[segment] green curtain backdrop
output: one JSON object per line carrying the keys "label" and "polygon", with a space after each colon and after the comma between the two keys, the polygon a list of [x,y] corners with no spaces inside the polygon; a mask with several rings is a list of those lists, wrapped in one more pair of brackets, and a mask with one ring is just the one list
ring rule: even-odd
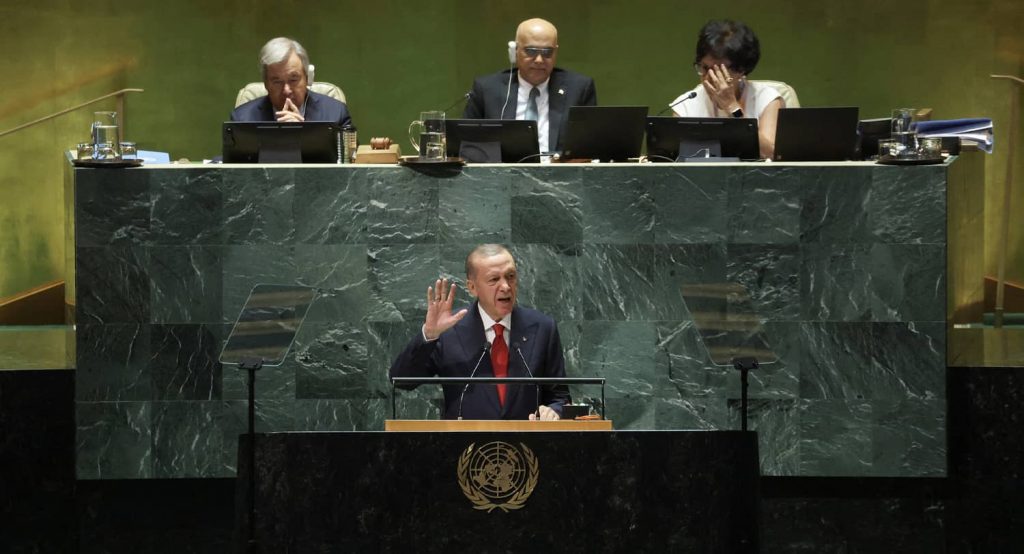
{"label": "green curtain backdrop", "polygon": [[[657,0],[520,1],[440,0],[430,3],[278,0],[141,2],[94,1],[87,4],[44,0],[0,7],[0,29],[5,55],[0,58],[0,73],[8,77],[0,101],[0,131],[122,87],[142,87],[147,92],[129,98],[126,136],[146,149],[169,151],[173,159],[201,160],[219,154],[219,130],[241,85],[259,78],[256,55],[264,40],[281,34],[297,38],[309,49],[318,77],[343,87],[363,142],[376,135],[404,140],[407,124],[421,110],[445,107],[469,89],[473,76],[504,68],[506,47],[519,20],[536,15],[553,21],[560,30],[559,65],[594,76],[601,104],[642,104],[656,111],[697,81],[690,68],[697,29],[708,19],[730,17],[747,21],[761,37],[763,55],[754,77],[786,81],[795,87],[803,105],[859,105],[862,117],[881,117],[897,106],[933,107],[937,118],[988,116],[996,119],[997,153],[987,159],[986,267],[994,274],[998,207],[1005,170],[1010,84],[989,79],[989,73],[1020,74],[1024,41],[1018,31],[1024,26],[1024,3],[1006,0],[885,2],[881,1],[796,0],[786,3],[734,0],[707,3]],[[62,151],[86,137],[92,109],[87,109],[0,140],[0,298],[64,275]],[[1024,248],[1019,229],[1011,250],[1010,277],[1024,282]],[[1024,208],[1024,185],[1013,196],[1018,212]]]}

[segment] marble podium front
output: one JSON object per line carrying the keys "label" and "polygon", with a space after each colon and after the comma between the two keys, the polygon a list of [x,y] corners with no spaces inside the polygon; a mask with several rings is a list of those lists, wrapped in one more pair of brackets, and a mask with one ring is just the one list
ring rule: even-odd
{"label": "marble podium front", "polygon": [[[379,431],[390,411],[386,371],[393,356],[422,322],[426,286],[441,274],[462,281],[464,257],[473,244],[506,242],[520,263],[520,302],[548,312],[559,321],[570,376],[606,377],[609,417],[625,430],[738,429],[739,375],[709,365],[678,290],[685,283],[736,281],[748,287],[782,361],[751,375],[751,426],[759,435],[762,474],[777,475],[942,476],[946,473],[945,358],[947,307],[947,189],[958,162],[934,166],[894,167],[858,163],[562,166],[471,166],[456,174],[437,176],[393,166],[157,166],[119,171],[75,169],[68,172],[69,236],[75,271],[67,286],[76,310],[77,471],[81,479],[233,476],[237,436],[246,428],[243,375],[216,362],[221,343],[254,283],[299,283],[323,289],[286,365],[259,373],[256,414],[260,431]],[[438,391],[420,389],[399,399],[404,418],[436,418]],[[580,388],[577,397],[597,394]]]}

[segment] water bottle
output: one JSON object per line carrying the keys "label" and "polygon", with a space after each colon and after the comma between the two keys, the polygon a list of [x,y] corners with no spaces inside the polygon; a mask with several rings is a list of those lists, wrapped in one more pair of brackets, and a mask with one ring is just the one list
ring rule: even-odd
{"label": "water bottle", "polygon": [[343,151],[342,162],[347,164],[354,163],[354,160],[358,146],[357,131],[356,127],[349,124],[344,127],[342,131],[342,139]]}

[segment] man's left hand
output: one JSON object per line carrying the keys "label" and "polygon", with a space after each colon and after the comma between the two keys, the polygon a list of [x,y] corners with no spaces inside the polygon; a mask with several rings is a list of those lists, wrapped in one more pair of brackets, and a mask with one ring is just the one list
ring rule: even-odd
{"label": "man's left hand", "polygon": [[529,417],[530,420],[553,421],[561,419],[558,413],[549,407],[543,405],[539,407],[538,413],[531,413]]}

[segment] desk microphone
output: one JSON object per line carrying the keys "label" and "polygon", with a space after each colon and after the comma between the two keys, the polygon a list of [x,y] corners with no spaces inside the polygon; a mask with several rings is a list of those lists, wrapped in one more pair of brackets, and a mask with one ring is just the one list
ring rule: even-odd
{"label": "desk microphone", "polygon": [[[483,359],[488,352],[490,344],[485,343],[482,349],[482,351],[468,379],[472,379],[480,366]],[[459,399],[457,420],[462,420],[462,409],[464,397],[471,383],[467,382],[464,387]]]}
{"label": "desk microphone", "polygon": [[697,95],[697,91],[692,91],[686,95],[678,100],[672,103],[667,107],[659,112],[657,115],[660,116],[671,109],[685,101],[695,98]]}
{"label": "desk microphone", "polygon": [[472,90],[465,93],[443,110],[446,114],[452,109],[461,103],[465,102],[473,96]]}
{"label": "desk microphone", "polygon": [[[526,368],[530,377],[535,379],[535,377],[520,348],[517,343],[516,349]],[[535,384],[536,398],[536,410],[539,419],[540,394],[540,388],[539,384]]]}

